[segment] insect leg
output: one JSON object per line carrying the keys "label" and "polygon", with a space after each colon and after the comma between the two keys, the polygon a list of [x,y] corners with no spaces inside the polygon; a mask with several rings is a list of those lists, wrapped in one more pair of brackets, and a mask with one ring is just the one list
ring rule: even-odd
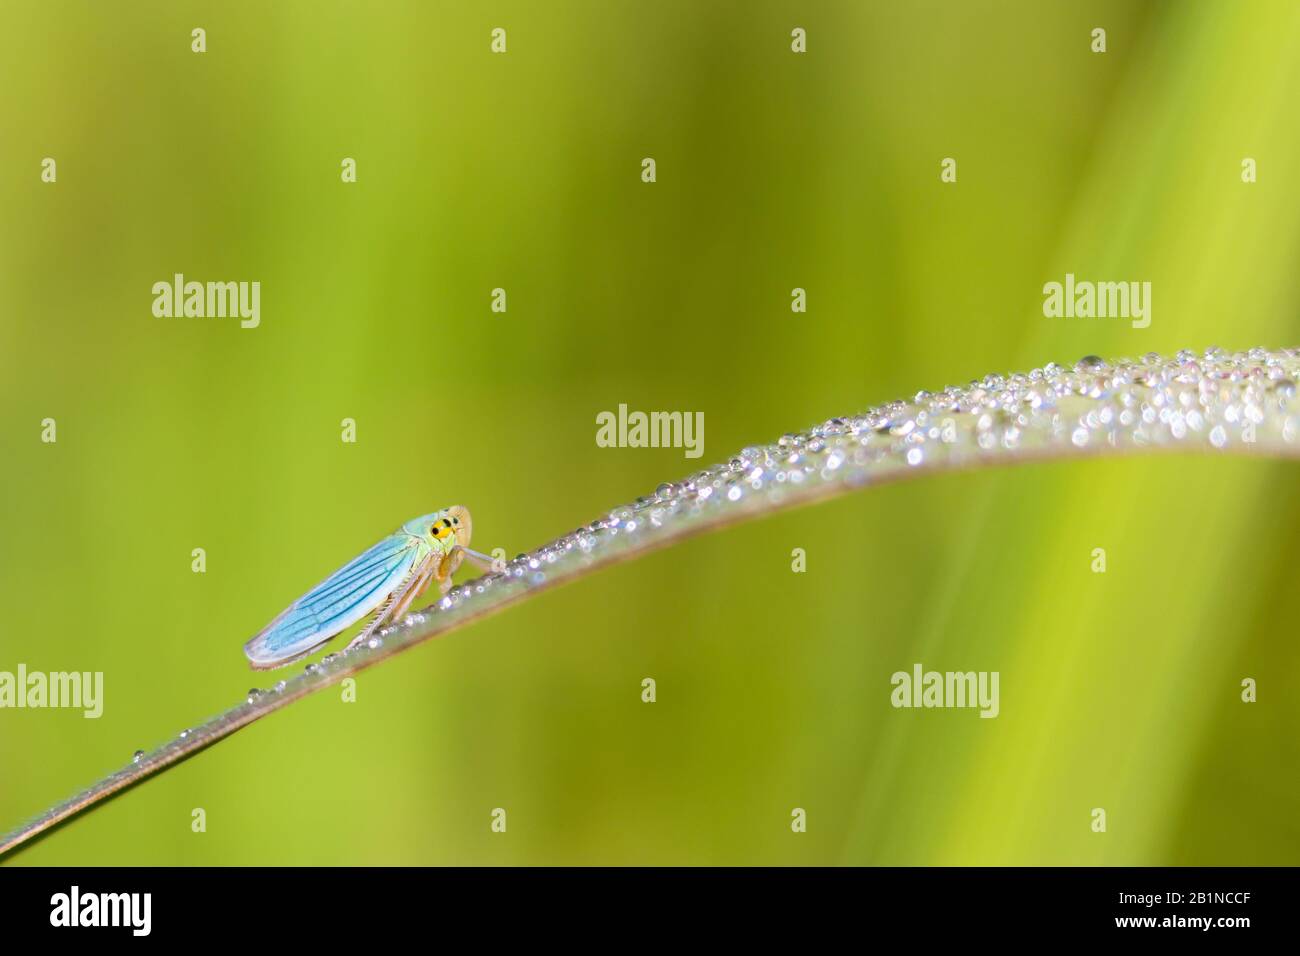
{"label": "insect leg", "polygon": [[504,568],[504,563],[490,556],[464,546],[458,545],[454,549],[459,551],[479,570],[484,573],[501,572]]}
{"label": "insect leg", "polygon": [[414,599],[427,585],[436,567],[436,561],[431,557],[421,565],[414,568],[407,578],[403,580],[359,634],[348,644],[346,649],[350,650],[365,642],[384,626],[401,617]]}
{"label": "insect leg", "polygon": [[439,586],[440,595],[445,596],[453,587],[452,576],[460,561],[454,548],[453,551],[435,563],[433,578]]}
{"label": "insect leg", "polygon": [[387,616],[387,621],[391,623],[404,617],[411,604],[427,587],[433,575],[432,565],[428,570],[418,576],[417,580],[406,591]]}

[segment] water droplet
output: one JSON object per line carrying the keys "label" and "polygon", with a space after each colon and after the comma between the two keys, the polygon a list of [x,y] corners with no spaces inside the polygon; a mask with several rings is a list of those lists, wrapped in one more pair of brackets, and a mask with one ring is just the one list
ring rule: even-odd
{"label": "water droplet", "polygon": [[145,750],[136,750],[132,756],[132,762],[137,764],[141,762],[145,755]]}

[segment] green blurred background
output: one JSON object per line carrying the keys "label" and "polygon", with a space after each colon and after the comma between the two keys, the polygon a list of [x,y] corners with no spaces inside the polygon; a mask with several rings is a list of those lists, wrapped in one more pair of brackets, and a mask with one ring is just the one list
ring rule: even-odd
{"label": "green blurred background", "polygon": [[[240,645],[309,585],[409,517],[456,502],[473,509],[477,546],[522,552],[742,446],[904,394],[1082,355],[1299,344],[1300,5],[1268,2],[406,3],[0,0],[0,636],[0,670],[103,670],[106,713],[0,710],[0,830],[275,678],[249,672]],[[22,864],[674,864],[1219,864],[1300,862],[1295,549],[1300,523],[1295,464],[1168,458],[1039,466],[892,486],[681,544],[544,596],[360,675],[355,704],[331,690],[291,706],[68,826],[14,859]],[[927,668],[1000,670],[1002,715],[891,709],[889,675],[920,660]],[[1043,318],[1042,284],[1065,276],[1153,282],[1153,324]],[[153,318],[151,285],[179,271],[191,279],[261,281],[261,327],[243,331],[234,320]],[[598,449],[594,415],[618,407],[705,412],[705,456],[691,463],[676,449]],[[958,183],[939,183],[939,162],[957,158]],[[1259,703],[1239,702],[1245,676],[1259,680]],[[492,808],[508,809],[508,833],[489,832]],[[808,313],[790,312],[791,288],[808,289]],[[358,183],[340,182],[341,158],[358,160]],[[489,52],[492,28],[507,29],[508,53]],[[40,443],[44,417],[58,420],[58,444]],[[508,313],[489,311],[492,288],[507,289]],[[1109,572],[1090,573],[1094,547],[1107,548]],[[1091,808],[1108,810],[1108,833],[1091,832]],[[643,677],[658,680],[658,703],[640,702]],[[792,28],[807,29],[808,53],[790,52]],[[807,549],[808,572],[791,573],[791,548]],[[791,833],[791,808],[807,809],[808,832]],[[57,159],[58,183],[40,182],[43,157]],[[1258,183],[1241,182],[1242,158],[1258,160]],[[340,441],[342,418],[357,420],[358,442]],[[207,573],[190,572],[194,547],[207,549]],[[208,52],[192,54],[190,30],[202,26]],[[639,178],[645,156],[657,159],[657,183]],[[1092,54],[1090,30],[1101,26],[1109,50]],[[194,807],[207,811],[207,833],[190,831]]]}

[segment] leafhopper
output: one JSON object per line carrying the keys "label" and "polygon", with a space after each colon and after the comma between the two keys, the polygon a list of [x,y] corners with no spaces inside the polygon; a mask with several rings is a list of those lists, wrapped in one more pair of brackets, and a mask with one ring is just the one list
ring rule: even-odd
{"label": "leafhopper", "polygon": [[433,582],[444,595],[452,587],[452,576],[466,558],[482,572],[494,570],[493,558],[469,548],[473,524],[467,508],[454,506],[407,521],[400,529],[347,563],[289,606],[243,647],[252,669],[263,670],[281,667],[307,656],[367,616],[372,618],[347,648],[360,645],[385,626],[402,618],[413,601]]}

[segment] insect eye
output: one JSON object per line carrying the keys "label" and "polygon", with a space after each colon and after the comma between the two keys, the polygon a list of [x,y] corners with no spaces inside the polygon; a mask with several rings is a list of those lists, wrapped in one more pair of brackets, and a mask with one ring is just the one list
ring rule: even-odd
{"label": "insect eye", "polygon": [[459,522],[458,518],[453,518],[452,521],[453,525],[457,525],[460,523]]}

